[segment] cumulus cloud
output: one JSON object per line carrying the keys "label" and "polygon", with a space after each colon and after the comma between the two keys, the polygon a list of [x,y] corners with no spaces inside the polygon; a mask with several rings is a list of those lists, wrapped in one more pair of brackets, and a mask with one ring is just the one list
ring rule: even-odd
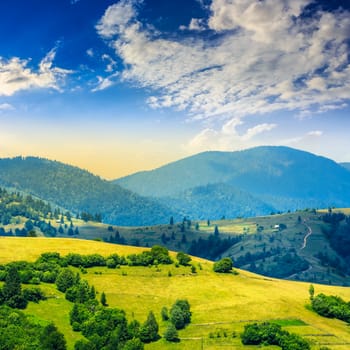
{"label": "cumulus cloud", "polygon": [[314,136],[319,137],[323,135],[323,131],[319,130],[316,130],[308,132],[307,136],[308,135],[309,136]]}
{"label": "cumulus cloud", "polygon": [[0,112],[3,111],[13,110],[14,108],[11,104],[5,103],[1,103],[0,106]]}
{"label": "cumulus cloud", "polygon": [[16,57],[7,60],[0,57],[0,95],[10,96],[21,90],[26,90],[34,88],[51,88],[56,90],[60,90],[60,85],[62,81],[71,71],[53,66],[56,50],[52,49],[41,61],[37,70],[35,71],[28,67],[29,60],[23,59]]}
{"label": "cumulus cloud", "polygon": [[237,128],[245,123],[238,118],[233,118],[227,121],[220,129],[206,128],[196,135],[189,143],[186,147],[188,149],[192,152],[197,152],[205,150],[214,150],[229,151],[251,147],[256,146],[257,144],[254,139],[258,135],[272,130],[278,126],[275,124],[262,123],[250,128],[243,132],[239,132]]}
{"label": "cumulus cloud", "polygon": [[[318,10],[306,16],[303,11],[314,0],[212,0],[209,4],[209,17],[197,18],[184,25],[188,29],[193,28],[192,37],[160,33],[152,26],[138,20],[138,2],[134,0],[122,0],[108,8],[96,27],[100,36],[107,41],[124,64],[119,78],[154,92],[147,101],[152,108],[173,108],[184,111],[193,119],[201,119],[224,122],[238,120],[250,115],[265,114],[282,110],[294,111],[303,115],[342,107],[350,97],[350,69],[348,51],[348,42],[350,30],[350,13],[344,10],[332,12]],[[254,138],[260,131],[269,131],[274,127],[268,123],[255,126],[245,136],[246,140]],[[196,142],[216,133],[222,136],[224,132],[209,128],[199,135]],[[205,26],[207,30],[203,32],[199,30]]]}

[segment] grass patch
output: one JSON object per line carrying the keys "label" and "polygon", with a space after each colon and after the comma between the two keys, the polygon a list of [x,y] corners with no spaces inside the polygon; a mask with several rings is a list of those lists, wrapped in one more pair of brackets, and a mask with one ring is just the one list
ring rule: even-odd
{"label": "grass patch", "polygon": [[282,327],[299,326],[305,326],[308,324],[303,321],[304,320],[296,319],[283,319],[279,320],[272,320],[269,322],[282,326]]}
{"label": "grass patch", "polygon": [[[160,325],[160,335],[164,334],[167,324],[161,320],[160,312],[163,306],[170,308],[177,299],[188,299],[192,313],[192,323],[178,334],[182,341],[176,345],[160,340],[145,347],[149,350],[166,349],[232,349],[251,350],[257,347],[242,346],[239,336],[247,322],[273,320],[290,331],[310,338],[316,343],[312,350],[317,350],[324,337],[311,334],[331,334],[328,341],[350,343],[349,327],[343,322],[321,317],[304,306],[309,303],[309,283],[295,282],[268,278],[240,270],[238,275],[213,273],[211,262],[194,258],[194,264],[201,262],[202,269],[197,268],[197,273],[192,275],[190,267],[182,267],[177,268],[173,265],[160,265],[156,267],[135,267],[123,266],[119,269],[110,269],[103,267],[87,269],[87,274],[81,275],[98,291],[97,298],[105,291],[109,306],[124,309],[129,320],[136,319],[142,323],[146,320],[149,310],[153,311]],[[27,239],[1,238],[0,264],[16,259],[35,260],[42,252],[57,251],[64,255],[70,252],[85,254],[99,253],[105,256],[115,252],[121,255],[143,251],[145,249],[89,241],[35,238]],[[38,304],[30,303],[26,312],[41,320],[54,321],[60,331],[64,332],[69,345],[69,349],[73,349],[73,344],[81,335],[71,331],[68,316],[72,304],[66,301],[61,293],[57,292],[54,285],[39,285],[51,298]],[[350,288],[314,284],[316,293],[338,295],[346,300],[350,300]],[[270,346],[264,349],[279,349]],[[234,331],[237,337],[230,336]],[[210,339],[210,333],[215,335]]]}

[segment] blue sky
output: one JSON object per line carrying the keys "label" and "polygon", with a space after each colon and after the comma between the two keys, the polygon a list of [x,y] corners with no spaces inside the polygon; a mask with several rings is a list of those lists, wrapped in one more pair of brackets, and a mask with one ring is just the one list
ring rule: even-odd
{"label": "blue sky", "polygon": [[350,161],[350,75],[349,54],[350,32],[350,1],[274,0],[180,0],[176,1],[152,0],[49,0],[3,0],[0,7],[0,156],[36,155],[80,166],[104,177],[114,178],[144,169],[150,169],[171,161],[205,150],[237,150],[260,145],[285,145],[309,151],[341,161]]}

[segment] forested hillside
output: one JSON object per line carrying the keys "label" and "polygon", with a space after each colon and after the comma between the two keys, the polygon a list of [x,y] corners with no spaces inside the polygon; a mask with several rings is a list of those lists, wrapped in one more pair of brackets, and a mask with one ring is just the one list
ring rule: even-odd
{"label": "forested hillside", "polygon": [[98,177],[84,170],[58,162],[34,157],[22,158],[22,157],[14,158],[0,159],[0,185],[23,191],[65,208],[74,213],[85,211],[94,214],[98,213],[102,215],[103,221],[114,224],[123,225],[144,225],[156,223],[166,223],[171,215],[175,215],[170,209],[152,200],[144,198]]}
{"label": "forested hillside", "polygon": [[[257,215],[262,211],[258,210],[265,207],[264,214],[269,214],[271,208],[282,211],[310,208],[345,207],[350,206],[350,172],[342,166],[329,159],[306,152],[286,147],[263,146],[236,152],[204,152],[169,164],[152,171],[138,173],[117,180],[114,182],[141,195],[157,197],[171,198],[172,205],[179,207],[184,205],[193,218],[201,217],[209,212],[212,218],[217,213],[217,203],[222,202],[225,209],[228,205],[235,207],[235,211],[244,213],[247,209]],[[234,203],[223,200],[222,191],[213,191],[205,209],[201,205],[202,196],[198,197],[195,188],[211,185],[222,185],[225,184],[228,192],[239,190],[249,194]],[[260,200],[260,208],[255,208],[250,198],[256,198]]]}

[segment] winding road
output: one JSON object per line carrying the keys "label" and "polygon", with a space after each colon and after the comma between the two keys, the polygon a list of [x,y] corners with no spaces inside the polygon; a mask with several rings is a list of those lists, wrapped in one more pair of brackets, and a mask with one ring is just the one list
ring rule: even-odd
{"label": "winding road", "polygon": [[301,250],[302,250],[306,247],[307,243],[307,239],[310,237],[313,232],[310,226],[309,227],[304,219],[304,225],[305,225],[307,229],[307,233],[304,238],[303,243],[300,249]]}

